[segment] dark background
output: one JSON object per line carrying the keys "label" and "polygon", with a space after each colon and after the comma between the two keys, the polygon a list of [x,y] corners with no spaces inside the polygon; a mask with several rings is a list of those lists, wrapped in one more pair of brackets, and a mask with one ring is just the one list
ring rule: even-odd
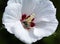
{"label": "dark background", "polygon": [[[4,10],[7,4],[7,1],[9,0],[0,0],[0,44],[25,44],[19,40],[13,35],[8,32],[7,31],[7,30],[3,28],[1,30],[2,24],[2,18]],[[52,35],[48,37],[46,37],[41,40],[34,43],[32,44],[60,44],[60,24],[59,24],[57,29],[55,33]],[[51,0],[54,4],[57,9],[57,11],[56,16],[59,22],[60,22],[60,0]]]}

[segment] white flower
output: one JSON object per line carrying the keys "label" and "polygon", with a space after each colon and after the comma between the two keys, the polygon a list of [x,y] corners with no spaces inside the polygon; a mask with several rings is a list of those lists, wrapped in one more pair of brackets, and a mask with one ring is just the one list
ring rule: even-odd
{"label": "white flower", "polygon": [[57,19],[56,18],[56,8],[54,7],[52,2],[48,0],[9,0],[7,4],[7,8],[6,6],[5,11],[3,15],[3,20],[2,18],[3,23],[5,26],[5,27],[9,33],[10,32],[12,34],[13,34],[19,39],[24,42],[28,44],[30,44],[37,41],[38,40],[42,39],[43,37],[47,37],[53,33],[54,33],[57,27],[58,23]]}

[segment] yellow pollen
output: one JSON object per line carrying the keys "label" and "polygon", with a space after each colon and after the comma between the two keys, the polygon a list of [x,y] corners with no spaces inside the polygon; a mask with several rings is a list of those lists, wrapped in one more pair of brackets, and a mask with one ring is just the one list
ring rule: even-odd
{"label": "yellow pollen", "polygon": [[32,13],[32,15],[30,15],[30,17],[25,20],[29,23],[30,22],[31,22],[35,15],[35,13]]}

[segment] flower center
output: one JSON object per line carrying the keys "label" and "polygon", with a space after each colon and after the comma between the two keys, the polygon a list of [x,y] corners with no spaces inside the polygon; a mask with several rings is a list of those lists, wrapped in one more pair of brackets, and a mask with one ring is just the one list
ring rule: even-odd
{"label": "flower center", "polygon": [[34,20],[35,18],[34,19],[35,14],[34,13],[28,16],[26,14],[22,14],[22,17],[20,21],[21,21],[24,28],[26,29],[30,29],[35,26]]}

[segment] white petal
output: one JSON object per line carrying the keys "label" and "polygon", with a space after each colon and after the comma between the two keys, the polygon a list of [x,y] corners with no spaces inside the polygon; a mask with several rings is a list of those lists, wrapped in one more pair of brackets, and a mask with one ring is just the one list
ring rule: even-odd
{"label": "white petal", "polygon": [[16,22],[15,26],[13,27],[12,28],[13,34],[15,34],[15,36],[24,42],[28,43],[32,43],[32,41],[29,35],[27,30],[24,29],[21,23],[22,22]]}
{"label": "white petal", "polygon": [[[52,2],[48,1],[44,1],[42,0],[38,5],[37,4],[37,9],[35,9],[35,12],[37,16],[36,17],[36,21],[35,19],[36,25],[35,29],[34,27],[34,32],[35,36],[39,37],[43,36],[42,37],[48,36],[55,32],[58,24],[58,22],[55,15],[56,15],[56,10],[53,5]],[[40,6],[38,6],[39,5],[40,3]],[[42,5],[43,5],[43,6],[42,7]]]}
{"label": "white petal", "polygon": [[[38,37],[34,34],[35,32],[34,33],[35,29],[35,26],[34,28],[29,30],[29,33],[30,37],[34,39],[34,43],[35,42],[38,40],[42,39],[43,37],[42,36]],[[36,33],[37,33],[37,32],[36,31]]]}
{"label": "white petal", "polygon": [[5,23],[10,22],[17,20],[20,20],[21,16],[21,9],[22,5],[17,3],[13,3],[9,5],[5,8],[5,11],[3,15],[3,21],[4,23],[7,22]]}
{"label": "white petal", "polygon": [[9,4],[14,3],[18,3],[22,4],[22,0],[9,0],[8,3]]}
{"label": "white petal", "polygon": [[20,21],[14,21],[16,22],[5,23],[5,26],[8,32],[10,32],[10,33],[15,35],[18,39],[28,44],[30,44],[37,41],[37,39],[36,39],[29,34],[30,33],[32,32],[27,31],[29,30],[24,29]]}
{"label": "white petal", "polygon": [[[52,3],[53,2],[46,0],[48,1],[41,0],[36,6],[35,10],[34,11],[35,15],[36,13],[36,22],[42,21],[40,20],[43,18],[47,19],[48,18],[50,20],[54,19],[56,14],[56,10]],[[43,6],[42,7],[42,5],[43,5]],[[39,20],[38,21],[38,19],[39,19]]]}
{"label": "white petal", "polygon": [[[13,22],[9,22],[11,23],[2,23],[6,26],[5,27],[9,33],[13,34],[13,32],[11,30],[13,29],[10,27],[13,27],[15,23]],[[15,20],[15,22],[16,22],[16,21]]]}
{"label": "white petal", "polygon": [[58,23],[59,22],[41,22],[37,23],[35,30],[34,28],[34,33],[37,37],[41,37],[42,36],[43,37],[48,36],[54,33],[56,30]]}
{"label": "white petal", "polygon": [[30,15],[33,11],[34,10],[36,5],[36,1],[34,0],[23,0],[23,4],[21,5],[23,5],[22,9],[22,13],[24,13]]}

